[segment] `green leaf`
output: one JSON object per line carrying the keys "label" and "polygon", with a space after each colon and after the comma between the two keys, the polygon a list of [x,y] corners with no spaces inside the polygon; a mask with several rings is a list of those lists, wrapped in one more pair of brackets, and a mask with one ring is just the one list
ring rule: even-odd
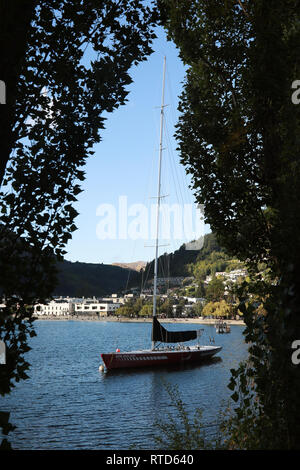
{"label": "green leaf", "polygon": [[239,397],[238,393],[236,391],[235,393],[231,395],[231,399],[236,402],[238,401]]}

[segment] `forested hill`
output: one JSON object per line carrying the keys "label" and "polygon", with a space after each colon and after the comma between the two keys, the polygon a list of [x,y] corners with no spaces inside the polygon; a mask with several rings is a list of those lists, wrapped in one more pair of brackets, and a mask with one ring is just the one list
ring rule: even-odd
{"label": "forested hill", "polygon": [[[211,233],[204,235],[203,246],[200,250],[187,250],[185,244],[173,253],[161,255],[158,259],[158,263],[159,277],[175,277],[188,276],[189,274],[188,265],[193,264],[206,259],[214,252],[221,252],[223,250],[218,243],[214,234]],[[154,266],[154,261],[146,265],[144,277],[151,279],[153,278]]]}
{"label": "forested hill", "polygon": [[58,285],[54,292],[54,295],[77,297],[89,297],[94,296],[99,297],[125,290],[128,283],[129,286],[135,285],[139,285],[140,280],[139,273],[133,270],[127,269],[121,267],[103,264],[63,261],[58,264]]}
{"label": "forested hill", "polygon": [[[154,265],[154,261],[146,265],[144,272],[138,272],[134,270],[113,265],[87,263],[65,261],[58,264],[58,285],[54,292],[54,295],[81,297],[102,296],[123,291],[127,288],[134,287],[140,287],[147,280],[153,279]],[[161,255],[158,260],[158,273],[159,277],[178,277],[191,275],[187,265],[194,265],[200,261],[209,259],[212,253],[223,251],[218,244],[214,235],[210,233],[205,235],[202,250],[187,250],[183,244],[175,253]]]}

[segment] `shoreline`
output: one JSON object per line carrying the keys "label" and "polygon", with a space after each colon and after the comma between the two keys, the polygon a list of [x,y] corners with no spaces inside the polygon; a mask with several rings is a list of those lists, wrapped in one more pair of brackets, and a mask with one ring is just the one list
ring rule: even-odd
{"label": "shoreline", "polygon": [[[78,315],[50,316],[42,315],[40,316],[35,316],[34,319],[44,321],[46,320],[51,321],[85,321],[108,322],[137,323],[151,323],[153,318],[119,318],[112,316],[106,316],[101,317],[93,315]],[[206,319],[200,317],[196,318],[160,318],[159,320],[163,323],[200,324],[204,324],[210,325],[215,323],[217,319]],[[229,325],[236,325],[245,326],[244,320],[223,320]]]}

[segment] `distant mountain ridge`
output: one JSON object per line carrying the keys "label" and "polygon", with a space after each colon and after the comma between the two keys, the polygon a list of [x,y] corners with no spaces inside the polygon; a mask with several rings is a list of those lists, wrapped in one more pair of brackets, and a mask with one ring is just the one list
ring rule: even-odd
{"label": "distant mountain ridge", "polygon": [[137,271],[119,266],[115,266],[97,263],[71,262],[66,260],[57,264],[58,272],[58,284],[54,291],[54,295],[75,297],[99,297],[122,291],[133,285],[139,285],[140,279],[140,275]]}
{"label": "distant mountain ridge", "polygon": [[[140,261],[129,263],[114,263],[109,265],[101,263],[90,263],[63,261],[58,264],[58,284],[53,295],[77,297],[90,297],[94,296],[99,297],[127,290],[132,287],[142,287],[145,281],[153,279],[154,265],[154,261],[147,263]],[[159,277],[180,276],[184,277],[189,275],[187,265],[196,263],[197,261],[205,259],[213,252],[217,252],[222,249],[217,242],[215,236],[211,233],[205,235],[203,246],[200,250],[194,250],[188,249],[183,245],[173,253],[161,255],[158,259],[158,273]]]}
{"label": "distant mountain ridge", "polygon": [[131,269],[135,271],[140,272],[142,268],[143,270],[147,264],[147,262],[143,261],[135,261],[137,262],[123,263],[112,263],[112,266],[118,266],[127,269]]}

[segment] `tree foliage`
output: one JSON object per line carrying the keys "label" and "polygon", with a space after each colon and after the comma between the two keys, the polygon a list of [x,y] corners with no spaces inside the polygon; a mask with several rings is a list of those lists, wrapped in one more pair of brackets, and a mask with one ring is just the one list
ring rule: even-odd
{"label": "tree foliage", "polygon": [[[21,6],[19,0],[11,0],[8,2],[5,0],[0,0],[0,49],[2,52],[0,58],[0,80],[4,81],[5,85],[6,95],[5,105],[0,107],[0,185],[2,182],[5,170],[13,145],[13,136],[12,132],[15,119],[16,94],[19,77],[24,59],[31,22],[34,16],[36,0],[22,0]],[[20,14],[20,5],[22,9],[22,14]]]}
{"label": "tree foliage", "polygon": [[213,449],[219,439],[216,439],[214,444],[209,441],[206,435],[202,417],[202,411],[199,407],[195,410],[192,422],[189,417],[184,404],[179,394],[177,386],[172,388],[169,383],[163,382],[164,386],[169,396],[171,406],[174,408],[175,413],[169,412],[164,420],[157,421],[156,423],[154,439],[159,448],[165,450],[167,449],[172,450],[188,450]]}
{"label": "tree foliage", "polygon": [[206,299],[209,301],[213,302],[222,301],[220,300],[224,298],[225,287],[222,278],[215,276],[213,276],[211,280],[208,284],[206,288]]}
{"label": "tree foliage", "polygon": [[139,309],[138,315],[142,317],[151,317],[152,315],[153,309],[153,305],[151,304],[144,304],[140,310]]}
{"label": "tree foliage", "polygon": [[124,305],[124,306],[119,307],[116,311],[116,315],[125,316],[123,317],[128,317],[132,316],[133,312],[133,309],[129,306]]}
{"label": "tree foliage", "polygon": [[228,317],[232,315],[233,311],[233,307],[228,304],[225,300],[222,300],[218,301],[211,301],[206,304],[203,308],[202,314],[203,316],[224,317],[228,318]]}
{"label": "tree foliage", "polygon": [[[176,132],[182,162],[192,177],[197,202],[204,205],[205,219],[226,251],[246,263],[251,280],[242,286],[239,293],[240,307],[247,325],[245,336],[250,346],[250,358],[256,392],[260,405],[258,413],[263,413],[267,420],[270,445],[299,449],[300,435],[299,411],[300,407],[300,369],[291,360],[293,340],[300,338],[300,214],[298,207],[300,192],[299,140],[300,122],[300,107],[292,103],[292,82],[300,77],[299,54],[300,35],[299,0],[275,0],[237,1],[205,0],[188,1],[161,0],[160,4],[163,21],[169,35],[179,48],[180,56],[188,68],[179,107],[181,113]],[[256,295],[263,308],[264,314],[248,299]],[[267,279],[260,273],[260,266],[263,262],[269,273]],[[253,426],[247,426],[249,435],[256,427],[253,419]],[[241,368],[239,372],[242,381],[246,370]],[[272,440],[275,433],[279,436],[276,442]]]}
{"label": "tree foliage", "polygon": [[[129,69],[145,59],[151,52],[151,42],[154,37],[153,29],[156,21],[156,12],[139,0],[104,1],[88,0],[81,2],[74,0],[59,0],[43,1],[37,0],[34,13],[26,40],[21,68],[17,77],[10,137],[11,151],[0,196],[0,284],[2,292],[6,299],[6,307],[0,314],[0,338],[5,341],[7,348],[7,365],[0,368],[0,394],[9,393],[15,382],[25,378],[29,365],[23,357],[28,348],[27,339],[34,334],[31,305],[50,296],[56,283],[56,261],[65,255],[64,248],[76,228],[74,220],[77,215],[73,205],[81,191],[80,183],[84,178],[83,166],[88,156],[93,154],[92,146],[100,140],[100,133],[104,126],[106,114],[126,103],[127,87],[131,82]],[[14,42],[16,30],[12,27],[9,33],[10,41]],[[22,2],[18,2],[18,15],[23,16]]]}

